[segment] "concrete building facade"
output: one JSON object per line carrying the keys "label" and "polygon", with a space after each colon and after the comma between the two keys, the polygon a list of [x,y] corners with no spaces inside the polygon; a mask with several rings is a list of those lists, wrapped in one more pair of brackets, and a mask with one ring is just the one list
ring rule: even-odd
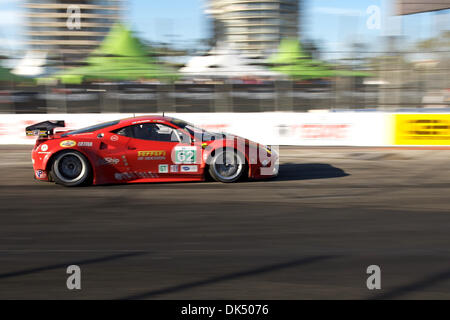
{"label": "concrete building facade", "polygon": [[211,16],[213,21],[214,35],[216,42],[224,42],[228,44],[232,44],[234,48],[248,55],[255,56],[263,56],[277,48],[282,38],[297,38],[299,35],[299,28],[300,0],[209,0],[206,11]]}
{"label": "concrete building facade", "polygon": [[123,0],[25,0],[23,4],[26,19],[25,28],[26,44],[29,50],[34,51],[43,51],[54,57],[60,57],[63,62],[70,64],[84,57],[90,52],[96,48],[108,32],[111,26],[122,19],[123,7]]}

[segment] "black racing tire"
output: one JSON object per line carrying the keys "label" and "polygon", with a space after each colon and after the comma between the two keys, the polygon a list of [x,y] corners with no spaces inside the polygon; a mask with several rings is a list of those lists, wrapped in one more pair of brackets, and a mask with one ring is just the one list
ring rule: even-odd
{"label": "black racing tire", "polygon": [[73,187],[85,185],[90,184],[92,175],[92,170],[91,166],[89,162],[84,155],[77,151],[72,150],[68,150],[60,153],[56,155],[52,163],[50,172],[52,177],[56,183],[68,187]]}
{"label": "black racing tire", "polygon": [[214,156],[211,157],[209,163],[209,173],[212,178],[216,181],[226,183],[230,183],[235,182],[241,179],[244,175],[247,167],[245,162],[245,158],[239,151],[238,153],[235,149],[228,148],[224,149],[220,149],[215,152]]}

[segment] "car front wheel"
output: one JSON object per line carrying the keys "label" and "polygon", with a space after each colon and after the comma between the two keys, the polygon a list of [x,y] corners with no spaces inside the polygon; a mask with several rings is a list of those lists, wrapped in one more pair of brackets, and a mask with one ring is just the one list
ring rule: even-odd
{"label": "car front wheel", "polygon": [[240,179],[243,175],[246,167],[244,158],[240,153],[233,149],[223,149],[216,152],[212,158],[209,167],[209,172],[212,178],[217,181],[225,183],[229,183],[234,182]]}

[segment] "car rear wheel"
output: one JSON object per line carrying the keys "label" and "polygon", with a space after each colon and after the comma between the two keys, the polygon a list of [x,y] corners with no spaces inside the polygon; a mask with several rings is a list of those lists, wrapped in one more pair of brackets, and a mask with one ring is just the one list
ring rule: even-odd
{"label": "car rear wheel", "polygon": [[65,151],[57,155],[53,162],[51,170],[51,175],[56,183],[69,187],[79,186],[85,184],[87,184],[90,180],[92,170],[88,161],[82,154],[76,151],[72,151],[68,150],[70,151]]}
{"label": "car rear wheel", "polygon": [[216,152],[212,158],[209,167],[209,172],[212,178],[217,181],[225,183],[229,183],[237,181],[243,176],[246,167],[244,157],[240,153],[233,149],[223,149]]}

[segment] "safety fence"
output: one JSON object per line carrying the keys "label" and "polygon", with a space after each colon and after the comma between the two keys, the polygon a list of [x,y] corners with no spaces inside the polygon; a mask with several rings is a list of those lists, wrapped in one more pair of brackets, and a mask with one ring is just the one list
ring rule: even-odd
{"label": "safety fence", "polygon": [[74,86],[35,86],[11,88],[0,88],[0,114],[63,113],[75,114],[86,113],[151,113],[162,112],[185,113],[206,113],[229,112],[241,113],[254,112],[306,112],[310,110],[337,109],[376,109],[388,112],[395,112],[400,109],[431,107],[439,108],[450,107],[450,85],[444,86],[443,81],[436,81],[436,88],[430,85],[394,84],[387,85],[363,83],[361,79],[324,80],[307,83],[299,83],[284,81],[234,84],[230,83],[204,84],[94,84]]}

